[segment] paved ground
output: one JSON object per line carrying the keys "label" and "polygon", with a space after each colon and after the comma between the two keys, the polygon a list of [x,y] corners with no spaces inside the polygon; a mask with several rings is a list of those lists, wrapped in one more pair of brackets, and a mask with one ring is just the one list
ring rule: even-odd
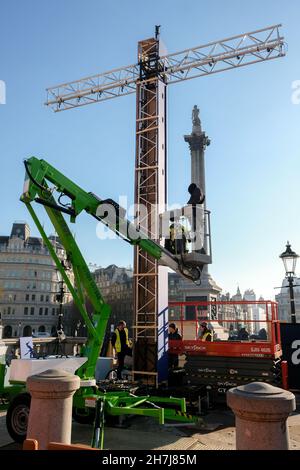
{"label": "paved ground", "polygon": [[[201,429],[200,427],[167,427],[158,425],[154,420],[150,418],[136,417],[129,420],[129,427],[125,428],[118,428],[106,427],[104,443],[105,448],[111,450],[207,450],[235,450],[235,437],[234,418],[231,412],[225,409],[218,409],[211,412],[204,417],[205,423],[205,427]],[[297,411],[289,417],[288,422],[290,437],[290,448],[294,450],[300,450],[300,396],[297,396],[298,402]],[[72,443],[79,443],[90,444],[92,433],[92,426],[82,425],[74,422],[72,428]],[[5,421],[5,413],[0,413],[0,446],[1,450],[21,449],[18,444],[13,443],[6,430]]]}

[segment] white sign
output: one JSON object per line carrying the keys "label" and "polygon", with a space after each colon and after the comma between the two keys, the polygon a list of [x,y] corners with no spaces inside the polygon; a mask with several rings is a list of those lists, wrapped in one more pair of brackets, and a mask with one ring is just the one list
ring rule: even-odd
{"label": "white sign", "polygon": [[32,359],[34,356],[33,340],[31,336],[29,337],[20,337],[20,345],[21,355],[21,359]]}
{"label": "white sign", "polygon": [[297,349],[292,354],[291,360],[294,365],[299,365],[300,363],[300,340],[294,340],[291,346],[292,349]]}

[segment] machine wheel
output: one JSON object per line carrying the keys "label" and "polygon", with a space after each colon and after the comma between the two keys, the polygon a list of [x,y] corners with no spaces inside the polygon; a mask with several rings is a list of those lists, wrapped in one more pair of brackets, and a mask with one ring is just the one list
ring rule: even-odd
{"label": "machine wheel", "polygon": [[107,374],[105,378],[107,380],[117,380],[117,369],[111,369]]}
{"label": "machine wheel", "polygon": [[11,437],[15,442],[22,443],[26,438],[28,422],[30,408],[31,396],[27,393],[23,393],[16,396],[11,402],[7,411],[6,420],[6,424],[8,432]]}
{"label": "machine wheel", "polygon": [[73,413],[72,411],[73,418],[77,423],[82,424],[93,424],[95,419],[95,409],[91,408],[86,408],[82,409],[73,407]]}
{"label": "machine wheel", "polygon": [[[113,381],[117,381],[118,380],[117,375],[117,368],[113,368],[115,369],[111,369],[107,374],[105,378],[107,380]],[[131,370],[125,367],[121,372],[122,378],[121,380],[130,380],[131,376],[132,378]]]}

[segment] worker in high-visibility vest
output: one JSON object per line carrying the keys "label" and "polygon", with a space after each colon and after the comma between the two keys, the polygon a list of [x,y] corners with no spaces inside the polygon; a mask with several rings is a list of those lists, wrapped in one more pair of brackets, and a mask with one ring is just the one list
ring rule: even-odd
{"label": "worker in high-visibility vest", "polygon": [[111,339],[111,343],[117,354],[118,362],[117,375],[117,379],[120,380],[122,379],[122,371],[124,367],[125,356],[132,356],[132,351],[130,341],[129,342],[128,330],[126,327],[126,321],[120,320],[117,327],[112,335]]}
{"label": "worker in high-visibility vest", "polygon": [[175,218],[170,218],[171,226],[170,224],[168,237],[166,237],[165,244],[165,248],[173,254],[178,256],[184,254],[188,252],[187,247],[187,238],[184,227],[179,221],[175,221]]}
{"label": "worker in high-visibility vest", "polygon": [[200,323],[200,332],[199,339],[202,341],[213,341],[213,336],[211,331],[208,327],[207,322],[204,322],[204,321]]}

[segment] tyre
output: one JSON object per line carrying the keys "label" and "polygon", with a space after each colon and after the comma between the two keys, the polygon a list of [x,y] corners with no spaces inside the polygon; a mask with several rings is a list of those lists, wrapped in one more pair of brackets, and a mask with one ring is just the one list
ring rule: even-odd
{"label": "tyre", "polygon": [[117,380],[117,369],[111,369],[107,374],[105,378],[107,380]]}
{"label": "tyre", "polygon": [[14,398],[10,404],[6,416],[6,424],[8,432],[10,436],[15,442],[22,443],[26,438],[28,422],[30,408],[31,396],[27,393],[21,393]]}
{"label": "tyre", "polygon": [[[114,381],[118,380],[117,375],[117,369],[111,369],[107,374],[105,379]],[[121,373],[122,379],[120,380],[130,380],[132,376],[132,372],[129,370],[125,368],[124,368]]]}
{"label": "tyre", "polygon": [[72,411],[73,418],[77,423],[82,424],[92,424],[94,423],[95,415],[95,409],[90,408],[86,408],[82,409],[73,407],[73,413]]}

